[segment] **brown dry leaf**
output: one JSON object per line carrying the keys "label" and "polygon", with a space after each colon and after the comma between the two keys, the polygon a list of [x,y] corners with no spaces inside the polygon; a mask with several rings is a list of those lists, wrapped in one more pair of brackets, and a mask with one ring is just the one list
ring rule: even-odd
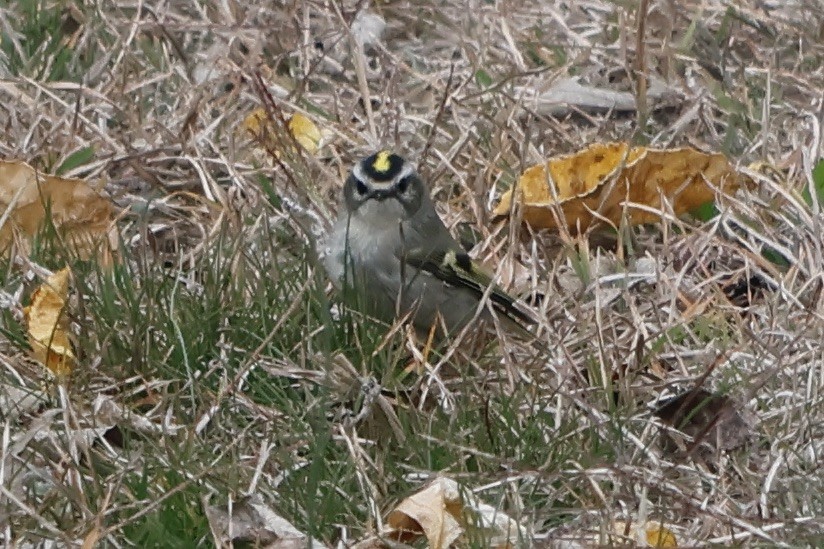
{"label": "brown dry leaf", "polygon": [[[299,113],[294,113],[288,121],[288,128],[297,143],[303,147],[307,152],[314,155],[318,152],[321,144],[322,134],[316,125],[307,117]],[[266,110],[262,108],[257,108],[244,119],[243,128],[257,139],[265,139],[272,150],[280,149],[276,137],[276,130],[272,128]]]}
{"label": "brown dry leaf", "polygon": [[23,161],[0,161],[0,207],[8,217],[0,228],[0,246],[7,251],[17,235],[26,237],[21,244],[33,237],[44,221],[48,212],[55,227],[66,242],[74,247],[83,259],[98,257],[102,264],[111,264],[111,252],[116,249],[118,242],[111,201],[103,197],[84,180],[43,175]]}
{"label": "brown dry leaf", "polygon": [[428,547],[435,549],[445,549],[460,539],[467,530],[471,529],[485,536],[491,547],[506,548],[515,546],[524,536],[523,528],[498,509],[482,502],[470,494],[463,498],[458,483],[451,479],[439,477],[419,492],[403,500],[388,516],[387,525],[391,530],[386,533],[387,537],[405,543],[411,543],[423,535],[428,539]]}
{"label": "brown dry leaf", "polygon": [[228,547],[248,544],[269,549],[325,549],[326,546],[314,539],[309,543],[310,537],[300,531],[293,525],[270,508],[259,495],[255,494],[232,503],[232,507],[206,505],[205,512],[212,532],[221,547]]}
{"label": "brown dry leaf", "polygon": [[438,478],[422,490],[403,500],[388,516],[387,525],[395,531],[390,536],[402,542],[409,542],[425,535],[431,549],[444,549],[459,538],[463,531],[460,521],[462,505],[457,484],[448,479]]}
{"label": "brown dry leaf", "polygon": [[50,276],[33,294],[31,305],[24,308],[33,358],[43,364],[53,373],[58,376],[65,376],[70,374],[75,364],[75,357],[72,350],[67,330],[67,320],[64,310],[68,293],[69,271],[67,267]]}
{"label": "brown dry leaf", "polygon": [[623,544],[629,541],[634,545],[639,547],[672,548],[678,546],[677,538],[673,532],[666,528],[659,522],[649,521],[642,525],[636,524],[628,524],[624,521],[619,520],[612,523],[611,537],[620,537],[620,539],[612,539],[611,542]]}
{"label": "brown dry leaf", "polygon": [[[630,148],[626,143],[594,144],[575,154],[556,157],[543,164],[530,167],[521,176],[518,185],[524,220],[536,228],[556,228],[560,221],[572,230],[584,230],[602,216],[615,225],[620,224],[626,202],[644,205],[660,211],[662,194],[672,203],[675,214],[680,215],[714,199],[716,194],[715,186],[728,194],[734,193],[741,183],[741,178],[722,154],[708,154],[689,148],[660,150],[641,147]],[[629,205],[627,209],[628,221],[632,224],[656,222],[660,217],[657,213]],[[511,208],[512,191],[507,191],[494,211],[495,215],[508,215]],[[564,221],[558,220],[556,206],[561,208]],[[556,192],[550,189],[550,183],[554,183]]]}
{"label": "brown dry leaf", "polygon": [[712,448],[731,450],[744,445],[751,437],[752,429],[748,421],[740,412],[737,403],[727,396],[715,394],[702,388],[697,388],[682,393],[663,402],[655,411],[655,415],[659,417],[667,424],[690,436],[695,443],[706,443]]}

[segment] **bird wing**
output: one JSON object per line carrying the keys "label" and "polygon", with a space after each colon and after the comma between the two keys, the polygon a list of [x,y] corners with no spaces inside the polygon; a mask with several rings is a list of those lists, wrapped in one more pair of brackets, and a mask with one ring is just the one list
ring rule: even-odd
{"label": "bird wing", "polygon": [[491,285],[489,300],[498,311],[513,319],[517,319],[527,324],[534,324],[535,320],[529,315],[518,308],[516,300],[504,291],[493,282],[492,277],[464,252],[453,249],[427,251],[421,248],[406,251],[403,258],[407,264],[426,272],[451,285],[467,289],[481,299]]}

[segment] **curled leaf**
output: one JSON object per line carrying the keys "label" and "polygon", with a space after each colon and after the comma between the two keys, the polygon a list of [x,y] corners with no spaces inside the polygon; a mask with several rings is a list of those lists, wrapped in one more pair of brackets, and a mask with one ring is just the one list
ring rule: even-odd
{"label": "curled leaf", "polygon": [[524,536],[523,528],[499,509],[484,503],[470,493],[462,494],[459,485],[452,479],[439,477],[417,493],[403,500],[387,517],[387,524],[390,529],[386,535],[403,543],[410,543],[422,536],[426,536],[429,548],[444,549],[451,546],[460,539],[466,540],[468,532],[481,536],[486,540],[486,546],[497,548],[507,548],[515,546]]}
{"label": "curled leaf", "polygon": [[[518,199],[522,206],[524,220],[535,228],[555,228],[564,224],[571,230],[583,230],[603,218],[616,225],[620,224],[625,208],[629,224],[654,223],[659,219],[663,199],[670,201],[677,216],[713,200],[718,189],[730,195],[740,186],[740,178],[723,154],[708,154],[689,148],[659,150],[642,147],[631,148],[625,143],[594,144],[575,154],[558,157],[527,169],[518,182]],[[494,211],[494,215],[508,215],[512,205],[512,191],[507,191]]]}
{"label": "curled leaf", "polygon": [[58,376],[64,376],[70,374],[75,364],[75,360],[67,330],[67,318],[65,314],[65,307],[68,291],[69,269],[65,268],[50,276],[33,294],[31,305],[24,309],[32,352],[32,357],[43,364],[53,373]]}
{"label": "curled leaf", "polygon": [[44,175],[22,161],[0,161],[0,208],[8,213],[8,217],[0,228],[0,248],[8,250],[16,235],[24,237],[22,244],[33,237],[48,216],[65,242],[73,246],[82,258],[98,257],[105,263],[111,260],[111,252],[117,248],[118,239],[114,221],[112,203],[95,190],[84,180]]}

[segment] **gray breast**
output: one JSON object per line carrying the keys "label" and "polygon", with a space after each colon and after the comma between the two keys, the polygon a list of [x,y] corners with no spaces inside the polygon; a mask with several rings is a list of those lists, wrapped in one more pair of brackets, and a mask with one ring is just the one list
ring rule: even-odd
{"label": "gray breast", "polygon": [[[440,313],[450,332],[459,330],[474,316],[479,300],[470,292],[447,284],[428,273],[408,265],[402,267],[400,259],[400,229],[396,225],[397,234],[389,228],[378,230],[372,225],[363,224],[356,215],[347,220],[345,217],[337,222],[328,240],[329,253],[323,262],[330,277],[353,307],[389,323],[394,321],[398,313],[403,315],[413,310],[412,323],[421,332],[427,332]],[[408,235],[418,236],[415,232]]]}

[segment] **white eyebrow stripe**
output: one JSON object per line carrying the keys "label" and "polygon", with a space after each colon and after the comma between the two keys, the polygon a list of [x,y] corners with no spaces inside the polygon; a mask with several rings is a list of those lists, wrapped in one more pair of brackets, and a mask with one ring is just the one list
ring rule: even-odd
{"label": "white eyebrow stripe", "polygon": [[415,169],[413,165],[407,162],[405,162],[403,167],[400,173],[395,177],[395,181],[399,181],[404,178],[414,173]]}
{"label": "white eyebrow stripe", "polygon": [[362,171],[360,162],[358,162],[354,165],[353,170],[353,176],[358,180],[363,182],[367,182]]}

